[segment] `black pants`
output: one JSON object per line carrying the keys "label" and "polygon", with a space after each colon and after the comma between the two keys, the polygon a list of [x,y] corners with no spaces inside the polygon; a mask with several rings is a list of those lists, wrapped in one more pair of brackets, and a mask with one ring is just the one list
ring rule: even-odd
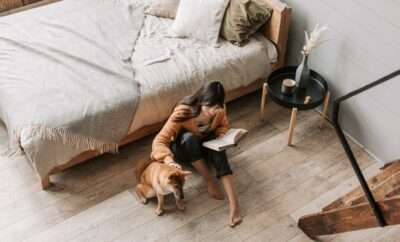
{"label": "black pants", "polygon": [[171,149],[174,154],[176,161],[180,163],[187,164],[200,160],[204,160],[215,168],[217,178],[227,175],[233,174],[227,159],[226,152],[224,151],[216,151],[205,148],[202,146],[202,142],[215,138],[215,136],[211,135],[207,137],[202,139],[202,138],[190,132],[185,131],[180,133],[176,139],[171,143]]}

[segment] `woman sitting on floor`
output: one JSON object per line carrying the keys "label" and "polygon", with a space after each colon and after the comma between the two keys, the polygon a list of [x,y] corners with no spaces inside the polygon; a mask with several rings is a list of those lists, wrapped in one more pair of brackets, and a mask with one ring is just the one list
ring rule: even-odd
{"label": "woman sitting on floor", "polygon": [[229,225],[233,227],[241,222],[238,202],[234,187],[233,174],[227,159],[225,151],[216,151],[204,148],[201,144],[208,140],[223,136],[228,130],[229,123],[224,109],[225,93],[223,86],[220,82],[212,82],[203,87],[194,94],[183,98],[177,105],[164,126],[155,138],[153,142],[151,155],[153,160],[162,161],[169,165],[181,168],[176,162],[183,164],[191,164],[203,177],[207,183],[209,193],[211,197],[222,200],[224,197],[217,187],[210,173],[206,162],[215,167],[217,177],[221,180],[229,201],[230,210]]}

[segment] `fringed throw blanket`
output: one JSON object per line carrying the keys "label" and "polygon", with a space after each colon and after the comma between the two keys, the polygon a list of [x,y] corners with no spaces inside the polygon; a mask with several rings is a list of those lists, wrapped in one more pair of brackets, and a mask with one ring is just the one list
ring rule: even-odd
{"label": "fringed throw blanket", "polygon": [[63,0],[65,1],[46,6],[46,11],[40,8],[6,17],[0,18],[0,118],[6,124],[10,139],[10,149],[19,148],[19,139],[22,132],[37,136],[42,139],[75,146],[82,150],[97,150],[101,152],[116,152],[120,141],[127,133],[140,97],[139,84],[135,80],[133,71],[129,62],[144,19],[143,6],[134,1],[104,0]]}

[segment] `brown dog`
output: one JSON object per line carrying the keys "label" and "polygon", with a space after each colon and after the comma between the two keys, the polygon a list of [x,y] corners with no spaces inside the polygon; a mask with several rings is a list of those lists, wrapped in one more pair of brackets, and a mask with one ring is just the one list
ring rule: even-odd
{"label": "brown dog", "polygon": [[148,165],[140,175],[138,184],[136,188],[136,193],[142,203],[146,204],[148,198],[157,197],[158,203],[156,210],[156,215],[161,215],[163,212],[164,199],[164,195],[171,193],[173,193],[176,201],[176,205],[179,210],[184,210],[185,208],[183,200],[184,198],[183,188],[185,180],[187,175],[192,173],[189,171],[184,171],[174,167],[165,164],[160,162],[153,162]]}

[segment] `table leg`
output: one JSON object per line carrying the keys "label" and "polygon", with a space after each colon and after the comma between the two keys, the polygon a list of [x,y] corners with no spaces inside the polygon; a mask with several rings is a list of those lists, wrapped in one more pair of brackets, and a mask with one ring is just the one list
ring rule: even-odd
{"label": "table leg", "polygon": [[289,130],[288,141],[288,145],[291,146],[292,144],[293,132],[296,125],[297,113],[298,109],[297,108],[293,108],[292,110],[290,123]]}
{"label": "table leg", "polygon": [[264,111],[265,107],[266,99],[268,92],[267,90],[268,84],[266,83],[263,84],[262,93],[261,101],[260,112],[260,120],[263,121],[264,119]]}
{"label": "table leg", "polygon": [[324,99],[323,109],[322,111],[320,125],[320,129],[321,127],[322,129],[325,122],[326,117],[327,119],[327,114],[328,108],[330,97],[330,92],[328,91]]}

